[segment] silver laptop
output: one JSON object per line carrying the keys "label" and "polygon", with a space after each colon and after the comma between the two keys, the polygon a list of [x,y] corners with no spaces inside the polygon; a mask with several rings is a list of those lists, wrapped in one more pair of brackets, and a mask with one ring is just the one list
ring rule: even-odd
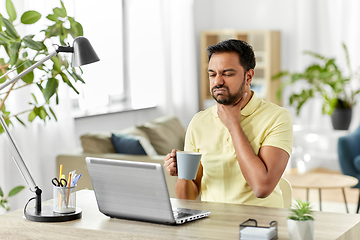
{"label": "silver laptop", "polygon": [[208,216],[211,212],[182,208],[172,208],[163,171],[162,165],[158,163],[150,163],[130,161],[107,159],[87,157],[86,161],[96,198],[100,212],[110,217],[167,224],[180,224]]}

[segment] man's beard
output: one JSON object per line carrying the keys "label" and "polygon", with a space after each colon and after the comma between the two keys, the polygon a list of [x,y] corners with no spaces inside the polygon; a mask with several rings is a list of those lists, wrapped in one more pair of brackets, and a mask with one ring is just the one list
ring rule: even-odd
{"label": "man's beard", "polygon": [[[233,105],[237,103],[243,96],[245,92],[245,82],[244,80],[238,91],[234,94],[230,94],[229,89],[227,86],[216,86],[211,89],[211,94],[214,99],[220,104],[227,105]],[[214,96],[214,90],[217,89],[221,89],[219,88],[226,89],[227,91],[228,96],[226,99],[223,94],[216,96],[218,97]],[[223,96],[221,97],[219,99],[219,96]]]}

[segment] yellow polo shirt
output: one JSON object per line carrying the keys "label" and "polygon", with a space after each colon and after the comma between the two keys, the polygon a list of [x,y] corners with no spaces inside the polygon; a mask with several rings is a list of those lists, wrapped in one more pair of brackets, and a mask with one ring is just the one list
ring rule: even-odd
{"label": "yellow polo shirt", "polygon": [[[243,204],[274,207],[283,207],[283,201],[279,186],[266,198],[259,198],[255,197],[254,193],[244,178],[238,163],[235,151],[229,131],[222,123],[217,114],[217,104],[195,115],[189,125],[186,133],[185,146],[185,151],[194,151],[202,153],[201,161],[203,168],[203,176],[201,182],[201,200],[208,201]],[[241,112],[241,125],[255,153],[258,154],[260,148],[266,145],[280,148],[291,154],[293,138],[293,126],[291,116],[287,110],[277,105],[263,100],[259,98],[254,93],[251,99]]]}

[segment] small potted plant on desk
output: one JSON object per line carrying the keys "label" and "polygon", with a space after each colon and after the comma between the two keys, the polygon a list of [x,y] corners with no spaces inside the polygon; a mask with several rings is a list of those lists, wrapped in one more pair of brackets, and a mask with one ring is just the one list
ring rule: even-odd
{"label": "small potted plant on desk", "polygon": [[292,215],[288,216],[287,223],[289,235],[290,240],[312,240],[314,235],[314,219],[312,215],[312,207],[311,207],[309,202],[304,202],[297,198],[296,203],[291,210],[291,214]]}

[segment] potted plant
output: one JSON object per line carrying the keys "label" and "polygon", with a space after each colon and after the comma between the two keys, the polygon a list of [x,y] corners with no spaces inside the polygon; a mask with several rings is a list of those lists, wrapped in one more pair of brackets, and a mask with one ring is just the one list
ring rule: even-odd
{"label": "potted plant", "polygon": [[312,215],[312,207],[311,207],[309,202],[303,202],[302,200],[298,199],[297,198],[296,202],[291,210],[291,215],[288,216],[287,221],[288,230],[289,234],[289,238],[295,240],[311,240],[313,239],[314,231],[314,219]]}
{"label": "potted plant", "polygon": [[[1,10],[6,10],[8,18],[0,12],[0,48],[1,52],[0,61],[0,84],[20,73],[38,60],[48,55],[54,50],[48,49],[56,45],[60,45],[64,46],[71,38],[75,38],[83,35],[83,29],[81,24],[72,17],[68,16],[65,6],[61,0],[59,6],[54,8],[51,13],[46,16],[47,25],[35,35],[31,34],[23,36],[16,30],[36,23],[42,18],[41,14],[34,10],[30,10],[23,13],[19,17],[11,0],[6,0],[6,8],[1,6]],[[73,83],[78,81],[85,83],[81,76],[82,71],[73,68],[65,56],[57,55],[50,60],[51,64],[43,64],[36,69],[23,77],[18,81],[0,93],[0,108],[4,118],[9,126],[14,119],[25,125],[25,120],[20,116],[27,115],[27,120],[31,122],[37,118],[45,122],[53,118],[57,120],[55,113],[50,106],[50,100],[54,99],[57,105],[59,102],[58,87],[61,82],[65,83],[77,93],[79,93]],[[30,85],[38,86],[32,90],[31,96],[32,100],[29,103],[29,108],[18,112],[5,108],[6,101],[13,91],[29,86]],[[0,127],[0,133],[4,132],[1,126]],[[37,75],[33,74],[37,71]]]}
{"label": "potted plant", "polygon": [[0,207],[1,207],[7,211],[11,210],[7,199],[9,197],[11,197],[17,194],[23,189],[24,189],[24,186],[17,186],[11,190],[7,196],[5,195],[4,194],[0,186]]}
{"label": "potted plant", "polygon": [[308,100],[317,96],[321,97],[323,101],[322,109],[322,113],[330,115],[334,129],[341,130],[347,130],[351,122],[352,108],[356,103],[356,96],[360,93],[360,89],[353,90],[350,85],[350,81],[354,79],[358,79],[358,75],[354,74],[351,67],[348,50],[345,44],[342,43],[345,53],[349,76],[344,76],[342,72],[335,62],[335,58],[328,58],[310,51],[305,51],[304,54],[312,56],[320,62],[312,64],[305,69],[304,72],[297,72],[291,73],[287,71],[280,72],[273,76],[272,79],[277,79],[283,77],[288,77],[287,81],[283,81],[277,93],[278,100],[280,99],[283,91],[286,86],[294,84],[301,81],[306,83],[306,87],[299,93],[292,93],[289,98],[290,105],[296,106],[296,111],[298,115],[302,107]]}
{"label": "potted plant", "polygon": [[[11,0],[6,0],[6,7],[0,7],[0,84],[12,78],[12,76],[20,73],[38,60],[48,55],[53,51],[47,48],[53,45],[67,45],[66,43],[70,37],[75,38],[83,35],[83,29],[81,24],[72,17],[68,16],[65,6],[61,0],[59,2],[59,7],[55,7],[50,14],[46,16],[48,23],[36,35],[30,34],[23,37],[17,30],[38,22],[42,17],[39,12],[32,10],[26,11],[19,16]],[[20,116],[25,115],[27,120],[31,122],[37,118],[45,122],[53,118],[57,120],[56,114],[50,106],[50,100],[54,99],[56,104],[59,104],[58,87],[61,82],[66,84],[78,93],[73,83],[78,81],[85,83],[81,76],[82,71],[72,67],[67,58],[57,55],[51,59],[51,64],[44,64],[26,75],[16,83],[11,84],[8,88],[0,92],[0,106],[1,112],[7,124],[12,124],[13,119],[25,126],[25,120]],[[32,100],[29,103],[29,108],[18,112],[6,108],[6,101],[13,91],[32,85],[38,86],[32,90],[31,96]],[[23,189],[23,186],[19,186],[12,189],[6,197],[0,187],[0,209],[4,208],[7,212],[10,209],[7,198],[15,195]],[[4,131],[0,124],[0,134]],[[7,18],[2,11],[6,9]],[[37,75],[33,74],[37,70]],[[42,100],[41,98],[35,96],[42,96]]]}

